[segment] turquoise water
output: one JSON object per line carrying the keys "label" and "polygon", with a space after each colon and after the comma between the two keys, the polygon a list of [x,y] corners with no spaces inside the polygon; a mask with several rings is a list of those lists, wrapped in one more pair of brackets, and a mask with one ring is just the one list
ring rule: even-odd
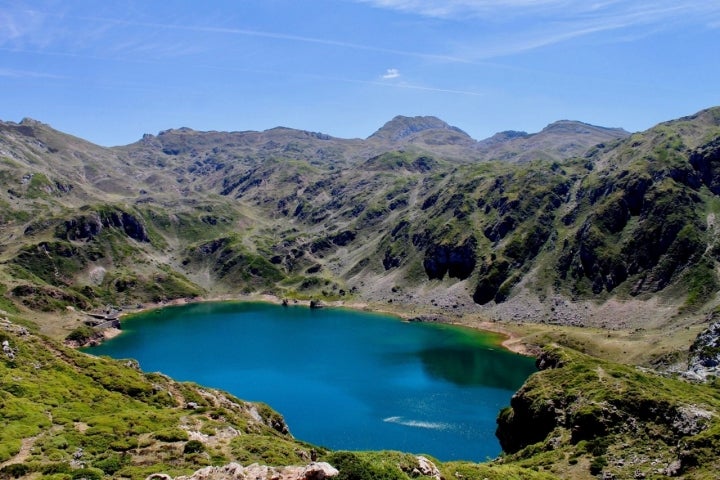
{"label": "turquoise water", "polygon": [[97,355],[137,359],[144,371],[160,371],[178,379],[223,389],[243,399],[265,402],[283,414],[295,438],[335,449],[362,450],[388,449],[430,454],[442,460],[459,459],[481,461],[501,453],[494,434],[496,416],[501,408],[508,405],[512,394],[534,370],[534,360],[511,353],[497,346],[497,336],[451,326],[401,322],[386,316],[342,309],[312,309],[296,306],[285,307],[263,303],[222,302],[170,307],[133,316],[123,322],[124,334],[88,351]]}

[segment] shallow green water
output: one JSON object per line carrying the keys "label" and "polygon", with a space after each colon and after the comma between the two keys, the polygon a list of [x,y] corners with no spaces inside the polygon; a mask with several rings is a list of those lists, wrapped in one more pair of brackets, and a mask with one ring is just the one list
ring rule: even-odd
{"label": "shallow green water", "polygon": [[441,459],[484,460],[501,452],[494,434],[497,412],[508,404],[512,394],[534,370],[534,360],[510,353],[497,346],[498,338],[492,334],[449,326],[401,322],[386,316],[342,309],[312,309],[297,306],[285,307],[262,303],[222,302],[170,307],[134,316],[123,322],[124,334],[88,351],[93,354],[137,359],[144,371],[161,371],[179,380],[188,380],[229,391],[242,399],[264,401],[283,414],[295,437],[334,449],[371,450],[389,449],[429,454]]}

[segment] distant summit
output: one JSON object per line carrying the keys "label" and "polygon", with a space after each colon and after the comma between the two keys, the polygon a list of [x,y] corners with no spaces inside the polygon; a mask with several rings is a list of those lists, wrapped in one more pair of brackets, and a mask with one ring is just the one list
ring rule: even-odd
{"label": "distant summit", "polygon": [[531,134],[523,131],[505,131],[498,133],[487,139],[478,142],[477,149],[482,160],[499,160],[517,163],[525,163],[536,159],[549,160],[558,160],[583,155],[587,150],[596,145],[612,142],[626,138],[630,133],[621,128],[610,128],[597,126],[577,121],[567,120],[561,120],[549,124],[539,132]]}
{"label": "distant summit", "polygon": [[408,141],[418,134],[428,131],[435,130],[441,130],[450,131],[460,134],[470,140],[469,135],[459,128],[452,126],[434,116],[418,116],[412,117],[400,116],[396,116],[370,136],[367,140],[382,140],[394,142],[404,141]]}
{"label": "distant summit", "polygon": [[578,121],[570,120],[559,120],[546,126],[540,133],[554,133],[563,134],[586,135],[608,135],[614,137],[623,137],[629,135],[629,132],[621,128],[611,128],[598,126]]}

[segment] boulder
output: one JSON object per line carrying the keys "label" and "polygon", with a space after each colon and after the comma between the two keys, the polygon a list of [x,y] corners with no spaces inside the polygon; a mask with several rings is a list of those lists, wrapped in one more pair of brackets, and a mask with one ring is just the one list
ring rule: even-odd
{"label": "boulder", "polygon": [[[334,477],[338,475],[339,471],[329,464],[325,462],[314,462],[302,468],[300,472],[300,476],[297,477],[298,480],[322,480]],[[290,476],[287,480],[291,480]]]}
{"label": "boulder", "polygon": [[437,480],[441,480],[443,478],[439,470],[434,463],[429,460],[423,456],[416,456],[416,458],[418,465],[416,468],[419,474],[418,476],[422,475],[423,476],[433,478]]}

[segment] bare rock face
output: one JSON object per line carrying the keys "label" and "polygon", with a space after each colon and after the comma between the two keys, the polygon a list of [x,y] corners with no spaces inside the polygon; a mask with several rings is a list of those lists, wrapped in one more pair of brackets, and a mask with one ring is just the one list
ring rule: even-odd
{"label": "bare rock face", "polygon": [[[174,480],[322,480],[333,478],[339,474],[338,470],[325,462],[314,462],[304,466],[271,467],[255,463],[245,467],[237,463],[232,463],[219,467],[210,466],[199,470],[189,476],[177,476]],[[173,480],[169,475],[160,473],[151,475],[145,480]]]}
{"label": "bare rock face", "polygon": [[110,212],[103,220],[103,224],[109,227],[113,227],[121,229],[130,237],[141,242],[150,242],[147,231],[142,221],[138,217],[126,212],[118,210],[119,211]]}
{"label": "bare rock face", "polygon": [[689,161],[695,170],[700,174],[702,181],[712,192],[716,194],[720,193],[720,139],[716,138],[695,150],[689,157]]}
{"label": "bare rock face", "polygon": [[709,319],[711,323],[707,329],[700,333],[690,348],[690,355],[688,363],[688,369],[684,374],[685,378],[698,381],[704,381],[715,376],[720,376],[720,322],[718,314],[711,314]]}
{"label": "bare rock face", "polygon": [[141,218],[129,213],[118,209],[117,210],[107,211],[102,213],[94,212],[67,220],[56,229],[56,237],[74,241],[90,241],[94,239],[101,233],[104,228],[115,228],[123,231],[126,235],[135,240],[141,242],[149,242],[150,240],[145,226]]}
{"label": "bare rock face", "polygon": [[69,240],[84,240],[88,241],[93,239],[98,235],[99,235],[103,227],[102,221],[97,213],[92,213],[92,214],[81,216],[67,220],[64,223],[65,237]]}
{"label": "bare rock face", "polygon": [[476,264],[476,256],[475,251],[477,244],[476,239],[471,236],[463,243],[457,246],[443,245],[432,245],[426,250],[423,265],[426,273],[429,279],[443,279],[446,274],[452,278],[456,278],[463,280],[469,277],[475,268]]}

